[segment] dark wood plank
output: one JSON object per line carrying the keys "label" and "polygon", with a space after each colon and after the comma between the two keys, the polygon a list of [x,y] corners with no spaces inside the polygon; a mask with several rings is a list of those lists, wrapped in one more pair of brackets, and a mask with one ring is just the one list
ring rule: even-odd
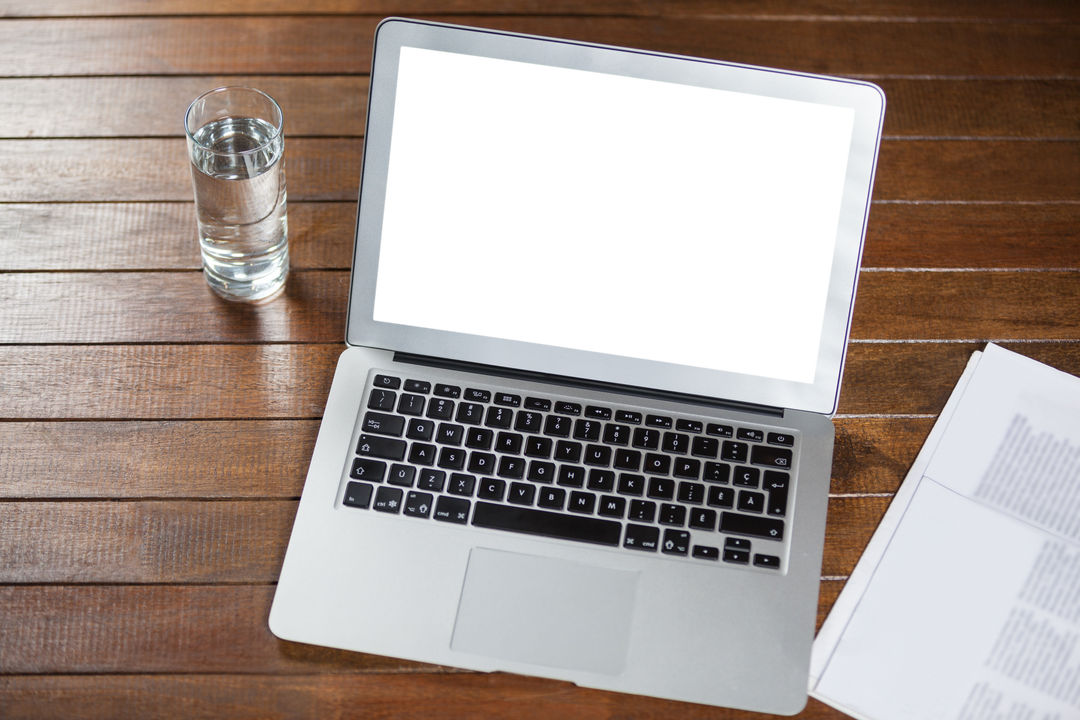
{"label": "dark wood plank", "polygon": [[[648,720],[669,717],[685,720],[766,720],[774,716],[580,688],[568,683],[503,673],[450,673],[433,671],[413,673],[290,675],[113,675],[105,676],[65,675],[0,677],[1,701],[7,720],[35,720],[78,717],[84,720],[217,720],[225,708],[233,720],[304,720],[353,717],[360,708],[366,717],[418,720],[476,717],[495,720]],[[811,698],[806,709],[795,717],[799,720],[838,720],[847,716]]]}
{"label": "dark wood plank", "polygon": [[844,417],[835,419],[836,433],[832,474],[831,492],[836,494],[893,493],[898,489],[937,418],[927,417]]}
{"label": "dark wood plank", "polygon": [[[189,163],[183,138],[167,139],[82,139],[0,140],[0,202],[74,201],[79,202],[184,201],[193,200]],[[287,138],[285,145],[288,200],[355,201],[358,195],[362,140],[354,138]]]}
{"label": "dark wood plank", "polygon": [[[61,498],[299,498],[318,429],[318,420],[260,421],[0,422],[0,498],[52,499]],[[895,452],[887,448],[880,451],[884,456]],[[873,431],[851,430],[863,436]]]}
{"label": "dark wood plank", "polygon": [[[1080,59],[1074,49],[1080,39],[1080,28],[1070,22],[978,23],[965,22],[899,23],[860,21],[816,22],[811,19],[781,19],[764,22],[751,19],[473,16],[467,22],[479,26],[827,74],[1063,78],[1077,77]],[[0,77],[75,75],[362,74],[370,71],[371,43],[378,17],[228,17],[216,18],[96,18],[0,20],[0,44],[10,50],[0,57]],[[435,16],[435,20],[462,21],[461,16]]]}
{"label": "dark wood plank", "polygon": [[274,77],[229,75],[209,77],[119,77],[0,79],[0,135],[7,138],[92,137],[183,137],[183,117],[189,104],[202,93],[217,87],[232,85],[255,87],[269,94],[280,104],[285,120],[284,129],[287,137],[319,136],[358,137],[363,134],[367,106],[368,78],[361,76]]}
{"label": "dark wood plank", "polygon": [[[245,85],[261,88],[282,104],[288,137],[358,137],[363,134],[368,82],[365,76],[218,76],[214,77],[108,77],[14,78],[0,79],[0,134],[7,138],[144,137],[175,137],[182,134],[182,118],[189,102],[206,90],[224,85]],[[888,96],[884,130],[886,138],[905,137],[944,139],[981,138],[1080,139],[1080,125],[1071,120],[1080,114],[1080,81],[1072,79],[1045,80],[953,79],[883,79],[877,81]],[[95,101],[109,96],[111,103]]]}

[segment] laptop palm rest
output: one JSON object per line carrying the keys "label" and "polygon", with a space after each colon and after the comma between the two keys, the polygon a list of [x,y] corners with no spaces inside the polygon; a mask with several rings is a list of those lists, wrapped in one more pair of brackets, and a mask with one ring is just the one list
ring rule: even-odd
{"label": "laptop palm rest", "polygon": [[563,669],[617,675],[625,669],[636,590],[639,573],[550,558],[479,548],[471,551],[451,644],[452,650],[512,661]]}

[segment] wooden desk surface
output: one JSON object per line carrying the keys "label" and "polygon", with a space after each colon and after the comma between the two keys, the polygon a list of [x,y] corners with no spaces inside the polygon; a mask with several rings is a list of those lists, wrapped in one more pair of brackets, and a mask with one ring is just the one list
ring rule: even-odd
{"label": "wooden desk surface", "polygon": [[[529,0],[0,0],[0,716],[7,718],[281,717],[752,718],[753,714],[580,689],[566,684],[501,674],[484,675],[278,641],[267,629],[267,614],[336,358],[343,347],[344,317],[373,29],[384,14],[417,14],[455,22],[868,79],[884,87],[889,104],[841,403],[819,614],[824,619],[970,355],[990,339],[1072,373],[1080,371],[1080,5],[1070,0],[992,0],[954,4],[940,0],[720,0],[536,2]],[[192,193],[182,137],[182,112],[195,95],[222,84],[252,84],[279,98],[286,116],[293,271],[284,297],[256,309],[219,302],[204,286],[194,234]],[[801,718],[839,718],[843,715],[812,700]]]}

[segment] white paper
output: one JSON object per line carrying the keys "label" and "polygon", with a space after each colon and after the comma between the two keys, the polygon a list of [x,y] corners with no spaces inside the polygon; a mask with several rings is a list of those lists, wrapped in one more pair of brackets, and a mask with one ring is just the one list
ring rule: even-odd
{"label": "white paper", "polygon": [[921,718],[1066,720],[1080,715],[1080,405],[1080,380],[993,345],[974,357],[815,642],[810,694],[856,717],[877,720]]}

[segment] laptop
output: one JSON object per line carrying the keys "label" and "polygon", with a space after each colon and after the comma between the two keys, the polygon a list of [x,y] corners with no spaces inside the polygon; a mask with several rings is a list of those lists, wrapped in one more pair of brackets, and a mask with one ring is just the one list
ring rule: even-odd
{"label": "laptop", "polygon": [[884,110],[882,91],[865,82],[407,19],[387,19],[376,30],[346,334],[269,617],[270,630],[282,639],[480,671],[502,671],[563,680],[586,687],[772,713],[793,714],[804,708],[817,607],[837,403]]}

